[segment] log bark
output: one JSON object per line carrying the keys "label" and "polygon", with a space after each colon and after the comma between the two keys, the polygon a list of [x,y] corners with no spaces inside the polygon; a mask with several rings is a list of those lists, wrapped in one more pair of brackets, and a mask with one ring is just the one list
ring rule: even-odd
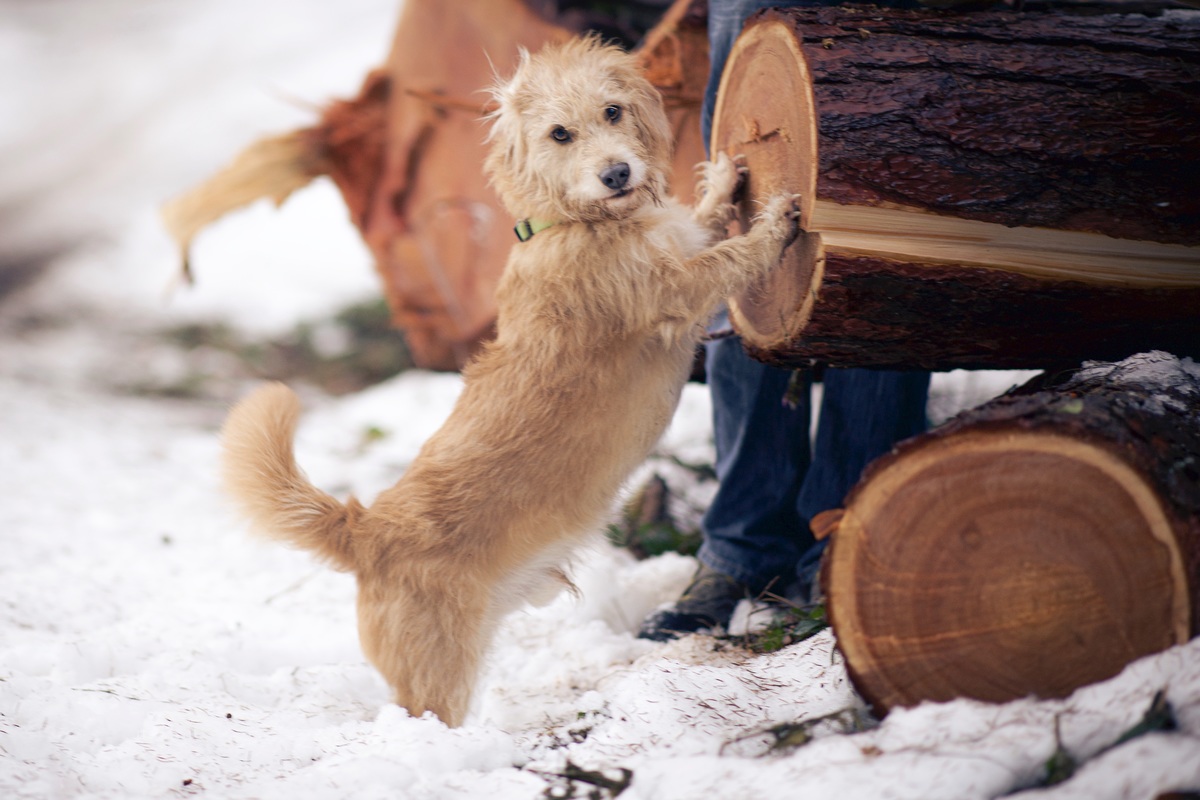
{"label": "log bark", "polygon": [[751,171],[742,212],[744,225],[759,201],[780,190],[801,196],[803,234],[771,278],[730,303],[733,324],[754,356],[779,365],[828,364],[901,368],[1042,367],[1094,358],[1117,358],[1152,347],[1195,353],[1200,334],[1200,193],[1200,14],[1184,12],[1158,18],[1127,15],[1083,16],[1060,12],[938,12],[848,7],[767,10],[751,18],[728,59],[714,116],[713,149],[745,154]]}
{"label": "log bark", "polygon": [[1029,385],[963,414],[927,434],[911,439],[870,465],[842,509],[817,516],[813,531],[834,530],[822,573],[830,620],[857,687],[879,710],[962,697],[1001,702],[1029,695],[1062,698],[1081,685],[1111,677],[1132,660],[1182,642],[1200,629],[1200,364],[1153,351],[1115,363],[1091,362],[1071,377],[1054,385]]}

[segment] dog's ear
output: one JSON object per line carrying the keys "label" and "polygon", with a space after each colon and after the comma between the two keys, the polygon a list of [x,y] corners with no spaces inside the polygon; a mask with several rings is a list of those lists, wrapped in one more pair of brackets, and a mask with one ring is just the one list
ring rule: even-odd
{"label": "dog's ear", "polygon": [[498,78],[490,89],[495,108],[485,117],[491,126],[486,140],[491,146],[484,163],[484,171],[503,202],[508,205],[510,188],[519,181],[521,167],[526,161],[525,155],[526,147],[521,127],[521,90],[530,56],[526,48],[519,48],[517,67],[512,77],[507,80]]}
{"label": "dog's ear", "polygon": [[491,91],[494,100],[498,106],[513,106],[523,84],[530,59],[530,52],[523,46],[518,48],[517,64],[511,77],[505,79],[493,70],[494,81]]}
{"label": "dog's ear", "polygon": [[633,90],[633,106],[631,115],[640,139],[650,153],[652,164],[668,165],[671,160],[674,144],[674,137],[658,91],[637,71],[629,77],[629,85]]}

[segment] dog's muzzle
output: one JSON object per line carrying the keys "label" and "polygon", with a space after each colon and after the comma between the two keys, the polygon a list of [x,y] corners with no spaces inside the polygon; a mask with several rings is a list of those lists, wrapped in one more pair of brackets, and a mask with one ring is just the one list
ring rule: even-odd
{"label": "dog's muzzle", "polygon": [[621,162],[610,166],[599,173],[598,177],[605,187],[615,192],[619,191],[625,188],[629,180],[631,173],[630,165],[624,162]]}

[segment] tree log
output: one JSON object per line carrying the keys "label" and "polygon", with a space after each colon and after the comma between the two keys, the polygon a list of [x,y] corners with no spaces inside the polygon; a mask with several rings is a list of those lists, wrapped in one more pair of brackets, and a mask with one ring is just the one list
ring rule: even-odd
{"label": "tree log", "polygon": [[856,685],[878,710],[961,697],[1000,702],[1029,695],[1060,698],[1082,685],[1111,677],[1130,661],[1187,640],[1200,629],[1200,364],[1153,351],[1116,364],[1092,362],[1058,385],[1029,385],[962,414],[935,430],[909,440],[871,464],[840,510],[817,516],[814,532],[835,528],[821,573],[830,619]]}
{"label": "tree log", "polygon": [[743,225],[763,198],[781,190],[800,194],[803,234],[769,280],[730,302],[733,324],[754,356],[773,363],[932,369],[1044,367],[1098,358],[1113,359],[1153,347],[1194,354],[1200,337],[1200,75],[1200,14],[1182,11],[1156,18],[1128,15],[1084,16],[1048,11],[1034,13],[905,11],[867,7],[768,9],[751,18],[727,60],[714,119],[712,149],[745,154],[751,171],[742,208]]}

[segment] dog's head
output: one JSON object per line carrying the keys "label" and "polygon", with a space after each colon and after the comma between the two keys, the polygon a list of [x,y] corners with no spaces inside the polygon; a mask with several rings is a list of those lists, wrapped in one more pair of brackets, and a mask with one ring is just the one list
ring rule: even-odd
{"label": "dog's head", "polygon": [[598,220],[624,217],[646,202],[656,202],[666,191],[672,144],[671,132],[657,91],[642,75],[632,56],[593,37],[546,47],[535,54],[523,53],[515,75],[493,90],[497,104],[491,134],[492,148],[484,166],[507,209],[516,217],[534,217],[557,221]]}

